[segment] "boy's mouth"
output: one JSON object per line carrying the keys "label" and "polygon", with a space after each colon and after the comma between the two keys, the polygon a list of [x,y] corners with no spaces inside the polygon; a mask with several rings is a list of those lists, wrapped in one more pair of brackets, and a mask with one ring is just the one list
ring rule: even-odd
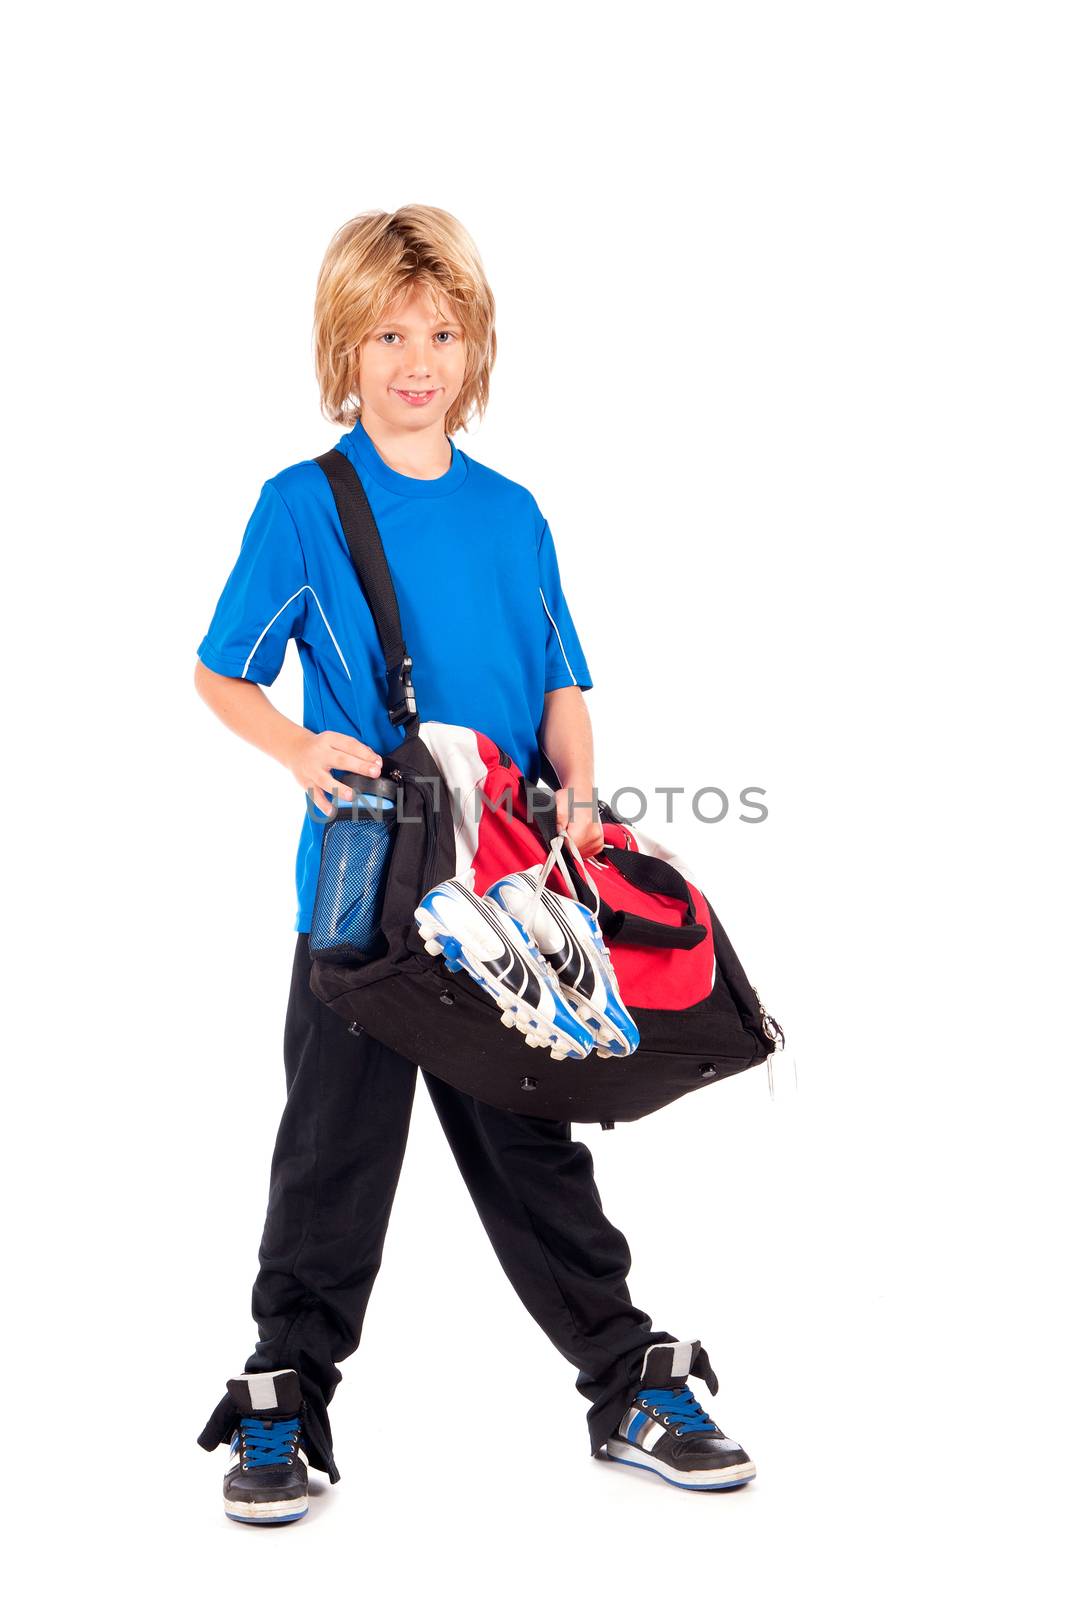
{"label": "boy's mouth", "polygon": [[394,392],[408,403],[414,405],[426,404],[431,397],[437,392],[436,388],[417,390],[394,388]]}

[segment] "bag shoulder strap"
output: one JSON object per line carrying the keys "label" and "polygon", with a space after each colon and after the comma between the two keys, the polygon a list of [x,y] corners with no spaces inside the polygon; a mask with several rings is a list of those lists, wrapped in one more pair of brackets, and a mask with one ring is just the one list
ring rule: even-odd
{"label": "bag shoulder strap", "polygon": [[358,471],[345,453],[335,448],[314,459],[329,483],[349,552],[373,618],[386,665],[387,707],[390,722],[410,733],[418,732],[418,713],[411,673],[412,661],[404,641],[396,593],[378,529]]}

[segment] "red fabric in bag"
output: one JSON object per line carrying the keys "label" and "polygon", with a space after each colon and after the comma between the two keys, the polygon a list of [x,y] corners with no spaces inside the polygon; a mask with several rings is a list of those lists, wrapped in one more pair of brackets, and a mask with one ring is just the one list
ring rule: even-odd
{"label": "red fabric in bag", "polygon": [[[714,978],[714,950],[710,918],[701,892],[690,884],[697,919],[707,930],[705,939],[691,950],[665,949],[606,940],[623,999],[628,1006],[677,1011],[695,1005],[710,994]],[[546,850],[534,826],[525,820],[518,770],[489,763],[481,785],[484,797],[474,860],[474,892],[481,895],[492,883],[509,872],[544,866]],[[687,909],[683,901],[634,887],[612,864],[609,855],[583,857],[583,862],[603,901],[613,910],[629,912],[674,928],[683,925]],[[633,836],[621,825],[605,824],[605,843],[620,848],[637,849]],[[571,895],[558,869],[553,869],[545,885],[567,899]],[[506,797],[510,794],[512,815],[507,814]]]}

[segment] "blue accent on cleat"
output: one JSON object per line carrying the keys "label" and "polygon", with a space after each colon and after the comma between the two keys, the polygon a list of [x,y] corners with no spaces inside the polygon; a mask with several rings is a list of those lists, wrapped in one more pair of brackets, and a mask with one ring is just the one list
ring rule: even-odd
{"label": "blue accent on cleat", "polygon": [[[623,1037],[629,1044],[631,1053],[637,1049],[640,1042],[640,1034],[630,1015],[617,1002],[614,996],[609,993],[604,1008],[604,1014],[607,1020]],[[623,1053],[615,1043],[608,1047],[615,1053]]]}
{"label": "blue accent on cleat", "polygon": [[[574,1014],[564,1008],[565,1002],[561,1004],[560,999],[554,995],[555,1003],[555,1011],[552,1025],[564,1031],[568,1038],[574,1038]],[[584,1024],[580,1024],[584,1031],[588,1032]]]}

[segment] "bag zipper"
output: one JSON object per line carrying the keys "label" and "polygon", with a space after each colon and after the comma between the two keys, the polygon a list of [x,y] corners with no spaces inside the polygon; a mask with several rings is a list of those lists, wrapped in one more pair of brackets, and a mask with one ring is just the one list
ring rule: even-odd
{"label": "bag zipper", "polygon": [[753,993],[758,1003],[762,1028],[765,1035],[774,1043],[775,1049],[784,1048],[784,1033],[774,1017],[767,1012],[757,991],[753,985]]}
{"label": "bag zipper", "polygon": [[[429,843],[429,847],[427,855],[428,862],[436,872],[438,837],[439,833],[438,818],[438,810],[435,805],[427,814],[427,831]],[[404,773],[395,765],[389,772],[389,778],[403,788],[405,782]],[[397,826],[402,825],[398,820]]]}
{"label": "bag zipper", "polygon": [[773,1061],[777,1051],[784,1049],[784,1033],[776,1019],[767,1012],[753,984],[752,988],[759,1007],[761,1026],[765,1036],[773,1042],[773,1048],[766,1057],[766,1064],[769,1095],[773,1102],[774,1096]]}

